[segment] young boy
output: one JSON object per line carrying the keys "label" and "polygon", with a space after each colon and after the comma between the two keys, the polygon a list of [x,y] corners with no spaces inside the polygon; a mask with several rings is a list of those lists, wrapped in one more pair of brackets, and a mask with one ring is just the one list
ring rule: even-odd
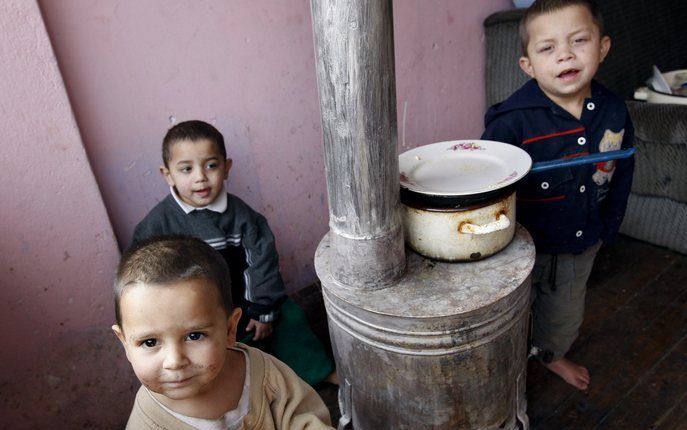
{"label": "young boy", "polygon": [[[523,53],[519,63],[523,71],[532,78],[504,102],[495,105],[486,113],[484,138],[517,145],[527,151],[535,162],[570,158],[633,146],[633,128],[624,102],[592,79],[609,50],[611,41],[604,33],[601,17],[594,0],[537,0],[525,13],[520,25]],[[533,274],[532,353],[550,370],[578,389],[585,390],[591,381],[587,368],[568,360],[565,355],[576,338],[583,318],[586,283],[601,242],[611,241],[615,237],[624,215],[634,168],[634,159],[564,168],[529,174],[518,189],[517,218],[531,233],[538,251]]]}
{"label": "young boy", "polygon": [[112,328],[125,349],[126,355],[143,386],[139,389],[126,429],[280,429],[331,428],[329,413],[317,393],[283,363],[261,351],[236,342],[237,325],[242,313],[240,308],[233,308],[228,267],[219,254],[203,241],[190,237],[168,236],[142,242],[125,253],[118,267],[115,283],[115,301],[116,323]]}
{"label": "young boy", "polygon": [[223,135],[214,127],[202,121],[188,121],[177,124],[167,132],[162,145],[163,166],[159,168],[170,188],[170,194],[151,210],[136,228],[133,237],[133,244],[150,237],[171,234],[188,234],[204,240],[223,255],[232,272],[232,293],[237,306],[243,309],[243,316],[238,325],[238,339],[242,340],[251,333],[253,341],[262,343],[272,353],[291,367],[303,379],[312,385],[322,381],[337,382],[333,364],[319,340],[310,329],[303,311],[292,300],[287,300],[278,265],[278,258],[273,235],[265,218],[237,197],[225,192],[224,185],[233,162],[227,156]]}

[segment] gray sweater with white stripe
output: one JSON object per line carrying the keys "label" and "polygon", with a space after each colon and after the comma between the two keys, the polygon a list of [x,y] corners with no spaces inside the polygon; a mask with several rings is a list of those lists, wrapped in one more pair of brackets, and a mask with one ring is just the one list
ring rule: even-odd
{"label": "gray sweater with white stripe", "polygon": [[[273,321],[277,314],[276,310],[286,297],[284,285],[279,272],[277,252],[275,246],[275,240],[265,218],[237,197],[227,193],[228,203],[225,212],[219,213],[208,210],[194,210],[187,215],[170,194],[153,208],[135,229],[132,241],[132,245],[151,237],[163,235],[188,235],[200,238],[222,253],[232,271],[232,282],[236,283],[240,278],[236,272],[242,272],[243,290],[243,298],[236,297],[237,286],[233,284],[234,302],[239,305],[245,300],[247,309],[243,309],[250,318],[265,322]],[[235,261],[240,258],[246,261]]]}

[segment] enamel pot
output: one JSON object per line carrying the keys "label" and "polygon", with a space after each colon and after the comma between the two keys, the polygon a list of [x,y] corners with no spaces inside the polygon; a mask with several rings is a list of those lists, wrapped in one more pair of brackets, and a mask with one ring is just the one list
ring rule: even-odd
{"label": "enamel pot", "polygon": [[421,195],[410,195],[406,192],[401,194],[402,214],[406,243],[419,254],[442,261],[456,261],[477,260],[494,254],[505,248],[513,239],[515,228],[515,192],[513,187],[509,187],[494,195],[469,196],[465,199],[452,198],[444,201],[444,204],[437,204],[436,197],[426,205]]}
{"label": "enamel pot", "polygon": [[531,169],[532,161],[528,153],[518,147],[500,142],[483,140],[455,140],[435,143],[414,148],[399,155],[400,193],[405,239],[408,246],[420,254],[437,260],[450,261],[477,260],[499,252],[511,242],[515,229],[515,186]]}
{"label": "enamel pot", "polygon": [[513,238],[516,218],[515,187],[529,173],[630,157],[634,152],[634,148],[592,154],[563,160],[559,159],[534,163],[525,151],[515,146],[499,142],[479,140],[459,140],[434,143],[409,150],[399,156],[400,186],[400,198],[406,243],[419,254],[435,259],[446,261],[476,260],[495,254],[507,246]]}

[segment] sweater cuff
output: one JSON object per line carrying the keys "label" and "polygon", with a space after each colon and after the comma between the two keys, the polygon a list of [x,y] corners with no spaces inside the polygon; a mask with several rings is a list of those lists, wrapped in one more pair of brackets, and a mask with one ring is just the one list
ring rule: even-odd
{"label": "sweater cuff", "polygon": [[252,303],[249,303],[246,310],[247,315],[250,319],[258,321],[262,323],[268,323],[276,321],[279,317],[279,313],[278,309],[268,306],[260,305]]}

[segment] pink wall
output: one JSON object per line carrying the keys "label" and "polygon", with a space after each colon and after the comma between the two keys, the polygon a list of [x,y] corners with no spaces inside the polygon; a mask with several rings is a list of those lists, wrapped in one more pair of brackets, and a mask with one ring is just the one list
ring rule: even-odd
{"label": "pink wall", "polygon": [[394,31],[396,58],[398,129],[399,152],[430,143],[446,140],[479,138],[483,130],[483,116],[485,111],[484,80],[484,36],[482,23],[487,16],[494,12],[511,8],[513,4],[507,0],[434,0],[430,1],[414,0],[394,0]]}
{"label": "pink wall", "polygon": [[[0,9],[0,128],[3,132],[0,235],[0,323],[2,328],[0,428],[118,428],[125,422],[137,384],[109,327],[112,321],[111,276],[119,255],[114,235],[125,245],[137,221],[168,191],[158,173],[160,140],[172,121],[196,118],[211,121],[226,135],[235,164],[227,187],[266,215],[275,231],[287,286],[292,292],[316,280],[312,266],[314,248],[328,229],[319,110],[315,81],[309,1],[204,0],[200,2],[81,0],[40,2],[42,18],[35,1],[4,0]],[[509,0],[406,0],[394,2],[400,150],[444,139],[474,138],[481,133],[484,107],[482,21],[490,12],[510,7]]]}
{"label": "pink wall", "polygon": [[[197,4],[159,0],[119,2],[108,0],[74,1],[40,1],[85,144],[120,244],[127,245],[136,224],[168,191],[157,172],[160,164],[160,142],[173,117],[178,121],[197,118],[213,122],[226,137],[234,164],[227,187],[265,215],[275,233],[284,277],[291,292],[314,282],[313,252],[328,228],[320,118],[315,79],[313,43],[309,1],[207,0]],[[509,0],[434,0],[394,1],[400,150],[440,140],[479,137],[484,107],[482,21],[490,12],[510,7]]]}
{"label": "pink wall", "polygon": [[101,418],[106,426],[122,422],[117,415],[125,413],[129,402],[118,404],[112,400],[125,393],[128,399],[132,381],[119,346],[108,328],[114,319],[111,288],[111,277],[118,258],[116,243],[98,188],[88,162],[37,4],[26,0],[3,0],[0,16],[0,126],[2,137],[0,195],[3,203],[0,225],[0,322],[2,341],[0,351],[0,428],[81,428],[85,422],[97,422],[102,411],[112,411]]}

